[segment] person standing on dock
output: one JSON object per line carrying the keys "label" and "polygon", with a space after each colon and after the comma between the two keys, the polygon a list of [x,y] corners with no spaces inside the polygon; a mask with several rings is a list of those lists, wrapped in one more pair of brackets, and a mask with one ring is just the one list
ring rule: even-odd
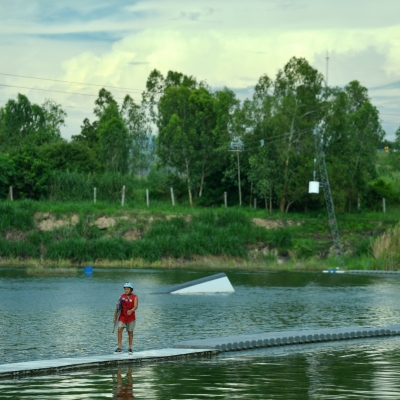
{"label": "person standing on dock", "polygon": [[114,324],[118,323],[118,347],[115,352],[115,354],[122,353],[122,336],[124,328],[127,328],[129,345],[128,350],[128,354],[133,354],[132,349],[133,336],[133,332],[135,327],[136,320],[136,316],[135,312],[138,306],[138,297],[133,292],[133,286],[131,282],[124,283],[124,292],[119,298],[114,316]]}

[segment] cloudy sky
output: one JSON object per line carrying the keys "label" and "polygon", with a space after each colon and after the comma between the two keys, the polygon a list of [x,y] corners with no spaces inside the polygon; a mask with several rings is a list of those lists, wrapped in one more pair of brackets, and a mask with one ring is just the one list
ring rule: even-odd
{"label": "cloudy sky", "polygon": [[67,125],[63,130],[63,136],[67,139],[80,132],[80,125],[85,117],[93,119],[93,103],[101,86],[107,85],[117,99],[122,99],[127,92],[139,101],[149,72],[156,67],[164,74],[169,70],[176,70],[206,81],[214,89],[226,86],[236,91],[241,99],[251,96],[253,87],[262,74],[267,73],[272,77],[293,56],[304,57],[322,73],[326,73],[326,54],[329,50],[328,84],[342,86],[355,78],[368,88],[373,102],[380,110],[383,127],[391,140],[400,122],[400,0],[212,0],[192,1],[174,0],[74,0],[62,1],[15,0],[0,2],[0,107],[19,92],[26,94],[31,101],[41,104],[47,98],[52,98],[68,112]]}

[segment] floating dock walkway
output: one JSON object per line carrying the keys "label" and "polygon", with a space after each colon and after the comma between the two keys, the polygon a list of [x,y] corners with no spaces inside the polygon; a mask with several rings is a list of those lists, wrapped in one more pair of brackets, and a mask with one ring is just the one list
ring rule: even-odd
{"label": "floating dock walkway", "polygon": [[277,346],[294,345],[331,341],[393,336],[400,335],[400,323],[379,328],[348,327],[342,328],[330,328],[307,330],[297,330],[238,336],[193,340],[176,343],[173,348],[143,351],[135,353],[131,356],[126,353],[98,356],[92,356],[76,358],[64,358],[49,360],[41,360],[28,362],[4,364],[0,365],[0,377],[18,377],[33,374],[48,374],[61,371],[84,369],[102,366],[112,366],[122,364],[162,361],[173,359],[211,356],[226,351],[236,351]]}
{"label": "floating dock walkway", "polygon": [[218,350],[206,349],[167,349],[151,350],[139,352],[129,355],[127,353],[97,356],[91,356],[75,358],[64,358],[48,360],[42,360],[26,362],[4,364],[0,365],[0,378],[9,377],[19,377],[34,374],[49,374],[60,371],[71,370],[85,369],[102,366],[111,366],[123,364],[128,364],[145,362],[164,361],[173,359],[199,357],[214,355],[218,353]]}
{"label": "floating dock walkway", "polygon": [[400,335],[400,325],[396,324],[385,327],[379,328],[347,327],[343,328],[329,328],[298,331],[300,330],[277,332],[273,332],[258,334],[206,339],[185,341],[174,344],[174,348],[191,349],[214,349],[221,352],[230,351],[236,351],[259,348],[289,345],[296,345],[320,342],[378,337]]}
{"label": "floating dock walkway", "polygon": [[334,268],[332,269],[324,270],[321,272],[325,273],[342,274],[363,275],[400,275],[400,271],[379,270],[345,270]]}

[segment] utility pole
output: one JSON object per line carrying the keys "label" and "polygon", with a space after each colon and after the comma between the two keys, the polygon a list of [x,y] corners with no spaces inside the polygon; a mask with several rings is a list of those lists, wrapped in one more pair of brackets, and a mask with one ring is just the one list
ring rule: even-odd
{"label": "utility pole", "polygon": [[240,170],[240,151],[238,150],[236,151],[237,155],[238,173],[238,178],[239,196],[239,201],[240,207],[242,204],[242,200],[241,187]]}
{"label": "utility pole", "polygon": [[236,152],[237,156],[238,177],[238,183],[239,197],[239,201],[240,207],[242,204],[241,183],[240,174],[240,152],[242,152],[244,147],[242,142],[240,141],[234,141],[230,143],[231,150],[229,151]]}

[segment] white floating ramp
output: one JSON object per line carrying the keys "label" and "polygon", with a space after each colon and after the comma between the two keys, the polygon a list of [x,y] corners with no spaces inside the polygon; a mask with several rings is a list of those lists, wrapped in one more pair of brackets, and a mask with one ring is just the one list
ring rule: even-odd
{"label": "white floating ramp", "polygon": [[387,336],[400,335],[400,324],[377,328],[350,327],[340,328],[327,328],[301,331],[297,330],[292,331],[274,332],[250,335],[241,335],[237,336],[185,341],[174,344],[174,348],[195,349],[214,349],[222,352],[227,351],[237,351],[258,348],[288,345],[305,344],[319,342],[326,342],[340,340],[356,339]]}
{"label": "white floating ramp", "polygon": [[215,355],[219,351],[210,349],[187,349],[165,348],[167,349],[151,350],[139,352],[129,355],[127,353],[97,356],[93,356],[74,358],[64,358],[48,360],[42,360],[26,362],[4,364],[0,365],[0,378],[5,377],[15,377],[33,374],[48,374],[60,371],[71,370],[85,369],[102,366],[111,366],[123,364],[128,364],[144,362],[164,361],[172,359],[187,358]]}
{"label": "white floating ramp", "polygon": [[197,293],[230,293],[234,292],[234,289],[225,273],[219,273],[210,276],[198,279],[181,284],[176,285],[155,293],[160,294],[174,294]]}

